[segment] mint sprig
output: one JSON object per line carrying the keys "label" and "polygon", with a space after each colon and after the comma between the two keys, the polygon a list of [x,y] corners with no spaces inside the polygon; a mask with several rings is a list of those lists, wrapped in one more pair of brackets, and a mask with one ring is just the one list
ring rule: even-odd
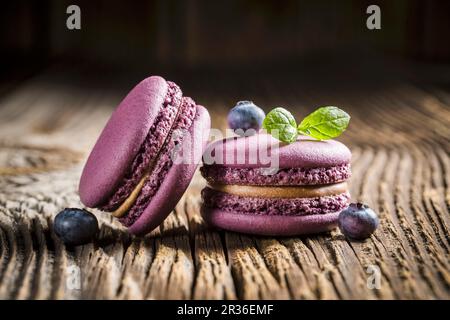
{"label": "mint sprig", "polygon": [[303,120],[298,127],[298,131],[303,134],[307,135],[319,140],[325,140],[337,137],[345,131],[350,121],[350,116],[345,111],[333,106],[328,106],[324,107],[321,107],[303,119]]}
{"label": "mint sprig", "polygon": [[296,140],[298,135],[297,129],[297,125],[295,119],[291,113],[283,108],[279,107],[270,111],[263,120],[262,127],[264,129],[275,137],[281,141],[290,143]]}
{"label": "mint sprig", "polygon": [[263,128],[269,133],[281,141],[290,143],[296,140],[299,133],[300,134],[310,136],[318,140],[328,140],[339,136],[345,131],[350,121],[350,117],[345,111],[333,106],[324,106],[326,107],[321,107],[303,119],[297,128],[297,125],[295,119],[290,112],[283,108],[276,108],[269,112],[263,122]]}

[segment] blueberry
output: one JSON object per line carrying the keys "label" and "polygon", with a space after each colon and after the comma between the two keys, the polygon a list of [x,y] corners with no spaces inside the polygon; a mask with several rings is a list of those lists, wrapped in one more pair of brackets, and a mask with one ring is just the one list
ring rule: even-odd
{"label": "blueberry", "polygon": [[263,110],[250,101],[240,101],[229,111],[228,116],[228,123],[229,127],[235,131],[235,133],[241,136],[247,136],[252,135],[259,131],[262,125],[262,123],[265,117],[265,114]]}
{"label": "blueberry", "polygon": [[341,231],[346,237],[354,239],[361,240],[369,237],[375,230],[379,224],[379,220],[377,214],[371,209],[368,206],[361,203],[351,203],[349,207],[343,210],[339,215],[338,221],[339,227]]}
{"label": "blueberry", "polygon": [[61,239],[65,244],[74,246],[86,244],[92,241],[96,235],[99,229],[96,217],[91,213],[85,210],[74,208],[67,208],[57,214],[54,220],[54,231]]}

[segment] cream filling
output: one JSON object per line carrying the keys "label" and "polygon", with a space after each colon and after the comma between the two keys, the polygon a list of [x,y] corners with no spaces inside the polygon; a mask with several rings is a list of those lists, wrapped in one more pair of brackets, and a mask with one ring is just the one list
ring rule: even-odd
{"label": "cream filling", "polygon": [[230,185],[216,184],[208,185],[211,189],[230,194],[243,197],[266,198],[310,198],[335,195],[344,193],[348,191],[348,187],[346,182],[336,183],[336,184],[312,186],[260,186],[238,185]]}
{"label": "cream filling", "polygon": [[122,217],[129,211],[136,201],[143,187],[146,180],[150,173],[146,173],[141,179],[137,185],[133,190],[126,200],[114,211],[111,213],[114,217],[118,218]]}

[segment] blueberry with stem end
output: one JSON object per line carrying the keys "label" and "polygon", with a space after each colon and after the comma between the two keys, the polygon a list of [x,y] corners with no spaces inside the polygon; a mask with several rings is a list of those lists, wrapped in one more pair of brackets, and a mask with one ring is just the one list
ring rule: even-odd
{"label": "blueberry with stem end", "polygon": [[76,208],[66,208],[56,215],[54,222],[54,230],[56,234],[65,244],[75,246],[86,244],[92,241],[95,237],[99,230],[97,219],[93,214],[85,210]]}
{"label": "blueberry with stem end", "polygon": [[235,131],[235,133],[241,136],[249,136],[257,133],[260,129],[263,121],[265,117],[265,114],[263,110],[257,106],[251,101],[240,101],[229,111],[227,119],[229,127]]}
{"label": "blueberry with stem end", "polygon": [[361,203],[352,203],[339,214],[338,223],[340,229],[343,234],[347,237],[352,239],[361,240],[367,238],[375,231],[379,224],[379,219],[376,213],[370,208],[368,206]]}

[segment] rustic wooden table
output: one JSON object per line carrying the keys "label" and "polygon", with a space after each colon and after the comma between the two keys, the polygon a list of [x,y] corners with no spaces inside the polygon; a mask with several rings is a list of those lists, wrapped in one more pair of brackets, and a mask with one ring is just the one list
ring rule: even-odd
{"label": "rustic wooden table", "polygon": [[[0,89],[0,299],[76,299],[81,298],[110,299],[272,299],[365,299],[450,298],[449,227],[450,191],[450,91],[440,86],[413,84],[415,82],[373,79],[368,83],[352,83],[324,78],[309,81],[306,77],[255,74],[248,78],[232,75],[214,78],[202,73],[194,81],[187,76],[175,79],[185,90],[210,109],[214,126],[224,128],[225,113],[238,99],[251,98],[267,110],[272,106],[286,106],[300,117],[322,103],[341,106],[352,115],[351,125],[341,140],[351,148],[353,155],[353,175],[350,183],[353,200],[367,203],[379,213],[382,224],[371,238],[363,242],[349,242],[337,231],[322,235],[287,238],[258,237],[211,230],[204,224],[199,214],[199,192],[204,183],[198,173],[184,197],[162,226],[144,238],[130,237],[122,227],[107,214],[95,211],[101,225],[101,235],[95,243],[76,248],[66,248],[52,233],[52,219],[63,207],[79,207],[77,184],[84,160],[111,111],[138,77],[118,85],[113,79],[97,86],[81,77],[70,76],[56,69],[48,71],[18,84],[4,83]],[[367,284],[376,269],[380,271],[380,288],[371,288]]]}

